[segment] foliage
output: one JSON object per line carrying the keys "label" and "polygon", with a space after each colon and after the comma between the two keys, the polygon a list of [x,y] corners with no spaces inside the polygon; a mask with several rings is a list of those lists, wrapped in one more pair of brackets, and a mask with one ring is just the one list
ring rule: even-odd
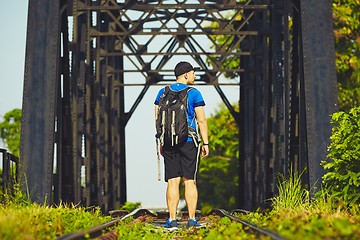
{"label": "foliage", "polygon": [[[282,178],[281,184],[278,186],[280,194],[272,199],[273,209],[266,213],[257,211],[244,214],[238,214],[240,218],[248,221],[278,233],[281,236],[287,239],[358,239],[360,236],[359,225],[360,227],[360,213],[359,208],[355,207],[351,209],[346,208],[345,203],[342,205],[334,204],[338,202],[325,191],[319,192],[315,198],[309,202],[308,191],[302,188],[300,178],[301,174],[294,174],[288,179]],[[282,194],[285,190],[286,194]]]}
{"label": "foliage", "polygon": [[[287,239],[359,239],[360,235],[360,213],[359,208],[353,208],[351,213],[346,207],[334,204],[335,202],[331,195],[325,194],[319,195],[310,202],[308,196],[307,190],[301,188],[301,174],[293,173],[289,179],[282,178],[280,186],[287,194],[279,194],[273,202],[277,204],[273,209],[266,212],[254,212],[238,213],[234,214],[241,219],[260,226],[274,232]],[[197,229],[182,229],[172,232],[167,232],[160,227],[156,227],[147,223],[153,222],[153,219],[147,217],[135,219],[128,219],[120,223],[115,229],[120,239],[269,239],[256,236],[250,232],[242,224],[232,221],[226,217],[222,218],[215,216],[202,217],[202,221],[209,223],[205,228]]]}
{"label": "foliage", "polygon": [[279,175],[279,186],[278,184],[279,195],[273,198],[272,199],[272,204],[274,211],[278,211],[281,209],[292,209],[304,204],[308,203],[310,199],[309,192],[301,186],[301,174],[294,172],[290,168],[290,175],[289,179],[285,179],[284,175]]}
{"label": "foliage", "polygon": [[26,206],[30,204],[30,202],[26,194],[22,193],[21,189],[20,188],[20,184],[18,183],[16,183],[11,191],[11,192],[6,189],[5,188],[5,192],[0,192],[0,204],[8,205],[13,204],[11,205],[16,205],[20,207],[22,206]]}
{"label": "foliage", "polygon": [[338,199],[342,199],[349,203],[353,203],[360,204],[360,123],[360,107],[352,108],[349,113],[341,112],[334,113],[332,116],[332,123],[336,124],[332,130],[332,135],[330,138],[331,142],[328,148],[328,161],[322,161],[323,166],[328,172],[323,177],[323,186],[328,192]]}
{"label": "foliage", "polygon": [[20,109],[13,109],[5,114],[3,122],[0,122],[0,137],[7,145],[10,152],[14,155],[18,157],[19,155],[20,140],[21,122],[22,113]]}
{"label": "foliage", "polygon": [[141,202],[135,202],[137,203],[129,202],[125,202],[123,206],[122,205],[121,210],[126,210],[130,212],[132,212],[132,211],[141,207]]}
{"label": "foliage", "polygon": [[38,205],[34,203],[30,203],[26,206],[19,207],[17,204],[10,203],[5,205],[0,205],[0,239],[54,239],[59,236],[89,228],[106,221],[107,221],[111,218],[102,216],[100,209],[96,208],[95,210],[89,211],[84,208],[80,208],[73,206],[67,206],[61,205],[57,207],[47,207]]}
{"label": "foliage", "polygon": [[[218,111],[212,116],[208,118],[209,134],[209,141],[210,155],[207,159],[203,159],[200,165],[200,177],[198,182],[199,194],[199,204],[202,212],[207,213],[212,209],[227,206],[233,210],[236,206],[236,202],[238,186],[238,127],[233,117],[225,106],[223,104]],[[234,106],[237,111],[238,107]]]}
{"label": "foliage", "polygon": [[353,107],[360,105],[360,0],[335,0],[331,2],[333,7],[334,31],[336,50],[336,56],[337,76],[339,88],[339,99],[340,109],[346,111],[350,110]]}
{"label": "foliage", "polygon": [[347,214],[338,214],[335,212],[326,213],[314,212],[301,208],[297,208],[287,214],[274,214],[271,218],[271,228],[282,236],[287,239],[333,239],[358,239],[360,235],[358,228],[359,227],[358,223],[354,222],[354,219],[349,219]]}
{"label": "foliage", "polygon": [[[310,202],[292,198],[297,204],[285,204],[280,202],[288,202],[288,195],[293,195],[302,198],[302,194],[298,194],[301,184],[299,175],[295,174],[289,179],[283,179],[282,183],[286,182],[283,187],[291,186],[286,195],[279,194],[277,201],[279,208],[275,208],[267,212],[259,212],[259,211],[235,214],[241,219],[255,224],[274,232],[287,239],[360,239],[360,210],[356,207],[349,209],[345,205],[336,205],[331,195],[325,194],[319,195],[314,200]],[[10,201],[4,204],[0,204],[0,239],[54,239],[59,236],[91,228],[102,223],[111,221],[110,217],[102,216],[98,208],[87,209],[74,206],[66,206],[62,204],[56,207],[48,207],[30,203],[25,204],[22,202]],[[146,214],[135,219],[131,217],[119,222],[113,229],[119,239],[201,239],[268,239],[257,236],[240,223],[235,222],[226,217],[208,216],[201,217],[201,222],[206,224],[205,228],[181,229],[171,232],[167,231],[160,225],[153,225],[154,218]]]}
{"label": "foliage", "polygon": [[[238,127],[233,116],[224,104],[220,105],[218,110],[216,110],[215,114],[209,117],[207,121],[209,128],[209,139],[210,145],[211,155],[216,156],[237,157],[239,156],[238,147],[239,140]],[[233,104],[234,111],[239,111],[239,104]]]}
{"label": "foliage", "polygon": [[83,208],[72,205],[61,204],[57,206],[48,207],[39,205],[35,203],[30,202],[26,195],[21,192],[19,184],[16,183],[13,194],[9,194],[2,193],[0,199],[0,239],[54,239],[58,236],[90,228],[96,225],[110,220],[109,216],[103,216],[99,207],[87,208]]}

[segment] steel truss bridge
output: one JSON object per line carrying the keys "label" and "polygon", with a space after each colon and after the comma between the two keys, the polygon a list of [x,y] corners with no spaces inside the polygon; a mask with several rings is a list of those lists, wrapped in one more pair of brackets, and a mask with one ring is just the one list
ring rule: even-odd
{"label": "steel truss bridge", "polygon": [[[173,69],[176,62],[185,57],[190,57],[193,64],[202,67],[195,85],[212,85],[235,119],[239,127],[239,189],[238,204],[240,208],[251,210],[265,205],[265,201],[276,194],[278,173],[289,176],[289,169],[300,172],[304,170],[303,181],[310,189],[316,189],[323,173],[320,163],[325,157],[331,131],[329,115],[337,110],[335,56],[333,35],[331,1],[301,0],[164,0],[160,1],[146,0],[29,0],[23,102],[23,113],[20,156],[21,178],[29,191],[32,200],[43,203],[75,202],[88,206],[97,205],[106,210],[118,208],[127,200],[126,187],[125,127],[150,86],[167,84],[173,80]],[[236,78],[231,84],[239,89],[240,112],[233,107],[222,88],[227,82],[221,81],[226,74]],[[124,103],[126,86],[136,86],[143,88],[130,110],[126,112]],[[231,61],[237,61],[240,66],[233,67]]]}

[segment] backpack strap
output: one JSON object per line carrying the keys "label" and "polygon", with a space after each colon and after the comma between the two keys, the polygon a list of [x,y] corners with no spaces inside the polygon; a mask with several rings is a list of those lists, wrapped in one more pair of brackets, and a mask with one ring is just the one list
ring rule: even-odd
{"label": "backpack strap", "polygon": [[158,175],[157,179],[158,179],[159,182],[161,180],[161,176],[160,163],[160,152],[159,147],[160,147],[159,145],[160,139],[156,138],[156,143],[157,159]]}
{"label": "backpack strap", "polygon": [[[193,87],[187,87],[180,91],[181,92],[180,94],[181,98],[181,102],[187,95],[188,98],[188,95],[189,91],[193,89]],[[186,107],[188,107],[188,102],[186,102]]]}
{"label": "backpack strap", "polygon": [[170,90],[171,90],[170,87],[171,86],[166,86],[164,90],[164,93],[162,94],[167,95]]}
{"label": "backpack strap", "polygon": [[194,179],[193,179],[196,186],[197,182],[197,176],[199,169],[200,154],[201,152],[201,145],[198,145],[197,148],[196,164],[196,165],[194,177]]}

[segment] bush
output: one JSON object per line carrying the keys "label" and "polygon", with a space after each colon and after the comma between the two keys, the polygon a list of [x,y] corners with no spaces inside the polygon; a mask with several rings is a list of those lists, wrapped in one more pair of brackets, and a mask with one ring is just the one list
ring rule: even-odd
{"label": "bush", "polygon": [[336,125],[332,128],[332,135],[330,138],[331,141],[328,150],[327,160],[322,161],[323,168],[328,171],[323,177],[323,186],[335,199],[344,201],[350,204],[360,204],[360,121],[360,107],[352,108],[349,113],[341,112],[334,113],[332,116],[332,123]]}
{"label": "bush", "polygon": [[137,209],[141,207],[141,202],[135,202],[137,203],[129,202],[125,202],[123,206],[122,205],[121,210],[126,210],[130,212],[135,211],[133,210]]}

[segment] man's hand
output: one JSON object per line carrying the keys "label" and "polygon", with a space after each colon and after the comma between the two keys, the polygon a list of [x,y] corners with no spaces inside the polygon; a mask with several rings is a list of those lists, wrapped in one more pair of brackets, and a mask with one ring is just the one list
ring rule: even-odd
{"label": "man's hand", "polygon": [[201,150],[202,157],[206,158],[207,157],[209,156],[209,146],[207,145],[203,145],[202,148],[202,152]]}

